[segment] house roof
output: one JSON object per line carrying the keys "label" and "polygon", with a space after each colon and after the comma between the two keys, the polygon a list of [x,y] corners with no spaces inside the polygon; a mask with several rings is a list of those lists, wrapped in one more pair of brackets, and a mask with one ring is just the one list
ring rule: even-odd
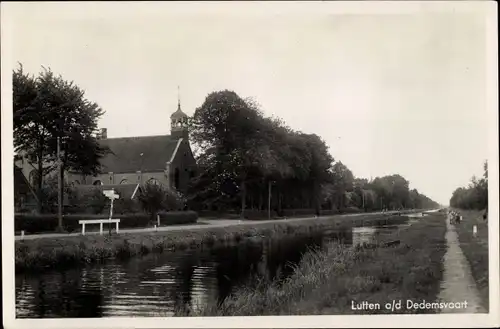
{"label": "house roof", "polygon": [[22,169],[15,165],[14,166],[14,184],[16,192],[22,194],[27,194],[31,192],[29,184],[27,180],[22,171]]}
{"label": "house roof", "polygon": [[147,136],[135,137],[113,138],[103,139],[99,141],[102,146],[107,146],[111,152],[101,159],[102,172],[127,173],[139,171],[163,171],[166,167],[166,163],[171,161],[173,155],[176,150],[179,140],[169,135],[160,135],[158,136]]}
{"label": "house roof", "polygon": [[139,192],[140,194],[142,190],[139,184],[115,184],[111,185],[78,185],[74,187],[77,192],[82,194],[87,193],[93,190],[98,190],[102,192],[106,190],[110,190],[114,189],[115,193],[119,194],[121,199],[131,199],[133,195],[136,198]]}

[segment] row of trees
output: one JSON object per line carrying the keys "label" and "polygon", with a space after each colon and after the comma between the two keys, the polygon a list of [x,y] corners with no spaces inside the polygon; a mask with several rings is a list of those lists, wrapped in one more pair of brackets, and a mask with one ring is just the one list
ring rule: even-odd
{"label": "row of trees", "polygon": [[482,177],[478,179],[477,177],[473,176],[468,186],[466,187],[459,187],[454,191],[450,200],[450,206],[456,208],[465,209],[469,209],[482,210],[487,209],[488,205],[488,165],[486,160],[483,166],[484,172]]}
{"label": "row of trees", "polygon": [[[280,213],[287,209],[313,209],[318,213],[323,209],[344,211],[349,208],[368,210],[436,207],[436,203],[417,191],[409,189],[409,182],[401,175],[391,175],[370,180],[358,178],[340,161],[335,161],[324,142],[319,136],[295,131],[278,118],[264,116],[258,103],[251,99],[243,99],[234,92],[226,90],[209,94],[202,105],[196,109],[190,123],[191,138],[200,151],[198,161],[200,174],[192,180],[187,196],[190,207],[196,209],[208,209],[220,211],[239,210],[243,216],[246,209],[264,210],[270,207]],[[25,73],[21,65],[13,73],[14,145],[17,153],[23,153],[36,170],[35,190],[38,195],[38,210],[41,211],[45,196],[43,180],[56,169],[58,149],[61,168],[60,175],[63,183],[65,170],[77,171],[87,175],[94,175],[100,172],[100,160],[109,150],[100,146],[96,138],[98,120],[105,113],[97,104],[86,99],[84,93],[79,87],[46,69],[36,77]],[[68,189],[62,185],[62,194]]]}
{"label": "row of trees", "polygon": [[342,162],[334,160],[325,143],[319,136],[296,131],[289,127],[280,119],[264,116],[258,104],[253,99],[243,99],[233,91],[225,90],[209,94],[202,105],[196,109],[190,123],[190,134],[200,153],[198,160],[200,175],[193,180],[188,196],[192,208],[219,210],[239,209],[244,217],[246,208],[264,210],[270,207],[280,213],[285,209],[302,208],[314,208],[317,214],[323,209],[342,211],[350,207],[356,207],[365,210],[438,207],[438,204],[416,190],[410,190],[408,181],[400,175],[378,177],[370,181],[354,177],[353,173]]}

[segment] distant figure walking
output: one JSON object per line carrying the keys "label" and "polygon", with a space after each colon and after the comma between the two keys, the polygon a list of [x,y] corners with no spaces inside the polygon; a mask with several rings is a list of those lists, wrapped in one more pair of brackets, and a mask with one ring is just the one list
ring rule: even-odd
{"label": "distant figure walking", "polygon": [[448,213],[448,220],[450,224],[458,224],[461,222],[462,216],[457,212],[449,210]]}

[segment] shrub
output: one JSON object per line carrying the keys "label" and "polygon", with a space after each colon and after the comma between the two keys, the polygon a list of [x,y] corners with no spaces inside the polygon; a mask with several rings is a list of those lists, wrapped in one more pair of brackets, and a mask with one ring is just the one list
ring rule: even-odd
{"label": "shrub", "polygon": [[309,209],[305,208],[307,209],[283,209],[282,212],[282,216],[287,217],[306,217],[313,216],[316,214],[316,210],[314,209]]}
{"label": "shrub", "polygon": [[344,213],[348,214],[353,213],[358,213],[362,212],[362,210],[356,207],[345,207],[347,208],[343,208],[341,212]]}
{"label": "shrub", "polygon": [[228,219],[239,219],[240,217],[240,213],[233,210],[224,211],[204,210],[200,210],[198,211],[199,217],[201,217],[213,219],[221,219],[219,218]]}
{"label": "shrub", "polygon": [[198,213],[191,211],[175,211],[171,212],[159,212],[158,214],[160,217],[160,226],[176,225],[181,224],[185,224],[196,223],[198,219]]}
{"label": "shrub", "polygon": [[156,218],[156,214],[161,211],[164,210],[168,211],[173,210],[182,210],[185,205],[185,201],[182,197],[178,192],[163,188],[162,186],[151,183],[148,182],[145,186],[143,192],[139,196],[139,200],[142,207],[151,217],[152,219]]}
{"label": "shrub", "polygon": [[141,211],[141,206],[139,202],[134,200],[129,199],[125,199],[121,198],[123,199],[118,199],[114,201],[113,208],[113,213],[116,214],[121,214],[140,213]]}
{"label": "shrub", "polygon": [[70,197],[69,199],[70,205],[64,208],[67,213],[78,214],[99,214],[103,212],[106,208],[109,208],[110,201],[102,192],[98,187],[93,187],[94,186],[79,190],[70,189]]}
{"label": "shrub", "polygon": [[[57,212],[58,206],[58,179],[56,174],[52,173],[45,180],[43,184],[41,192],[42,213],[52,213]],[[74,199],[77,197],[74,190],[66,184],[64,186],[64,204],[73,203]]]}
{"label": "shrub", "polygon": [[[250,220],[266,220],[270,217],[268,217],[268,212],[267,210],[249,209],[245,209],[244,214],[244,218]],[[276,211],[271,211],[271,219],[276,218],[278,217]]]}
{"label": "shrub", "polygon": [[[23,230],[28,234],[52,232],[56,230],[58,226],[58,218],[57,214],[44,214],[40,215],[32,214],[15,214],[15,231],[19,232]],[[120,228],[131,228],[148,227],[153,225],[151,218],[148,214],[140,213],[136,214],[123,214],[118,216],[120,219]],[[104,215],[80,214],[63,215],[63,227],[66,231],[71,232],[80,230],[81,226],[78,222],[84,219],[102,219],[107,217]]]}
{"label": "shrub", "polygon": [[339,213],[338,210],[321,210],[320,214],[323,216],[331,216],[335,215]]}

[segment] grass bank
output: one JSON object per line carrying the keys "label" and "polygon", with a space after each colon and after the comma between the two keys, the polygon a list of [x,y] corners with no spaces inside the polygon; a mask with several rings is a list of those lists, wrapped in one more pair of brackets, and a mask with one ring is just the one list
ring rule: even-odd
{"label": "grass bank", "polygon": [[267,238],[275,239],[285,235],[293,235],[308,234],[315,231],[330,228],[345,228],[356,226],[393,224],[404,222],[408,218],[403,216],[389,216],[372,214],[352,217],[347,215],[296,221],[279,221],[238,225],[223,227],[207,227],[174,231],[144,232],[129,234],[71,236],[56,238],[41,238],[29,240],[15,241],[15,263],[16,273],[27,271],[39,271],[59,267],[75,266],[104,261],[116,258],[125,258],[155,252],[163,252],[169,250],[180,250],[190,248],[197,248],[205,246],[212,247],[217,244],[232,241],[240,241],[244,239]]}
{"label": "grass bank", "polygon": [[[483,307],[487,310],[489,310],[489,270],[488,247],[488,222],[483,220],[482,216],[484,212],[482,211],[472,211],[460,210],[460,212],[463,216],[463,220],[460,224],[456,225],[456,228],[458,235],[461,248],[470,266],[472,275],[476,283]],[[477,224],[477,234],[475,238],[473,235],[473,226]]]}
{"label": "grass bank", "polygon": [[[248,287],[235,292],[220,305],[210,305],[197,314],[184,310],[178,312],[178,316],[242,316],[265,315],[311,315],[356,314],[433,313],[437,310],[419,310],[406,307],[406,300],[435,302],[439,292],[442,275],[442,259],[446,250],[445,234],[446,228],[444,217],[441,213],[424,217],[418,222],[407,228],[395,233],[380,237],[379,243],[389,240],[400,239],[400,245],[393,247],[380,247],[373,249],[362,247],[351,247],[334,244],[328,245],[324,249],[307,253],[297,267],[293,275],[283,282],[264,283],[257,287]],[[353,304],[359,305],[364,302],[380,304],[379,310],[353,310]],[[385,309],[385,304],[394,301],[402,301],[402,309],[393,311]]]}

